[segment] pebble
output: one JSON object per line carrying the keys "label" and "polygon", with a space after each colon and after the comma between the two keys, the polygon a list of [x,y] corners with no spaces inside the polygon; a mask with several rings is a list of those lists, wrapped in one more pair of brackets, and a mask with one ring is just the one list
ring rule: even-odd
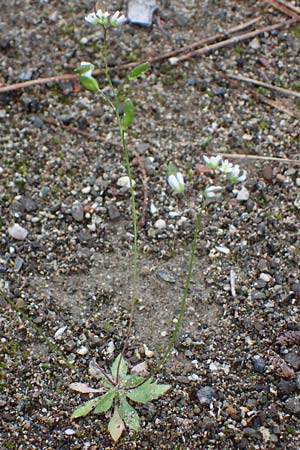
{"label": "pebble", "polygon": [[157,274],[163,281],[174,284],[176,283],[176,278],[170,273],[166,271],[162,270],[161,270],[157,272]]}
{"label": "pebble", "polygon": [[80,347],[77,351],[77,355],[78,354],[82,356],[85,356],[88,352],[89,351],[87,347],[85,346]]}
{"label": "pebble", "polygon": [[[129,190],[130,188],[130,180],[128,176],[121,176],[117,181],[117,185],[125,190]],[[135,184],[134,180],[133,179],[132,182],[134,188]]]}
{"label": "pebble", "polygon": [[290,397],[285,403],[286,407],[290,413],[291,413],[298,416],[300,415],[300,402],[299,397]]}
{"label": "pebble", "polygon": [[107,212],[110,219],[110,220],[114,221],[119,219],[121,215],[116,205],[114,204],[109,204],[107,207]]}
{"label": "pebble", "polygon": [[267,283],[271,281],[272,280],[272,276],[266,273],[261,273],[259,277],[259,279]]}
{"label": "pebble", "polygon": [[214,248],[217,250],[217,251],[226,255],[230,253],[230,249],[224,246],[218,246]]}
{"label": "pebble", "polygon": [[80,201],[75,201],[72,206],[71,210],[71,214],[73,218],[75,221],[80,222],[82,221],[84,217],[84,213],[83,206]]}
{"label": "pebble", "polygon": [[149,156],[145,158],[145,169],[147,174],[150,175],[154,175],[155,173],[154,158]]}
{"label": "pebble", "polygon": [[28,196],[24,196],[21,200],[21,204],[22,204],[26,212],[32,212],[36,210],[37,208],[36,202],[30,197]]}
{"label": "pebble", "polygon": [[47,186],[43,186],[40,191],[39,196],[40,194],[40,197],[44,198],[48,196],[50,192],[50,188]]}
{"label": "pebble", "polygon": [[247,201],[249,199],[249,195],[250,195],[248,190],[243,186],[239,191],[235,191],[236,194],[237,192],[237,196],[236,199],[240,201]]}
{"label": "pebble", "polygon": [[261,47],[260,40],[258,38],[254,38],[254,39],[250,41],[249,46],[251,48],[255,50],[259,49]]}
{"label": "pebble", "polygon": [[155,222],[154,227],[157,229],[161,230],[165,228],[166,228],[166,221],[162,219],[159,219]]}
{"label": "pebble", "polygon": [[256,358],[258,359],[255,359],[254,364],[253,364],[255,372],[262,374],[264,373],[266,365],[264,360],[260,358]]}
{"label": "pebble", "polygon": [[18,256],[17,256],[15,260],[14,267],[14,271],[19,272],[22,268],[24,264],[24,259]]}
{"label": "pebble", "polygon": [[296,351],[292,350],[290,351],[284,355],[284,360],[289,364],[295,369],[298,370],[300,367],[300,356]]}
{"label": "pebble", "polygon": [[72,429],[73,428],[69,428],[65,430],[65,434],[70,436],[76,434],[76,430]]}
{"label": "pebble", "polygon": [[92,186],[87,186],[83,188],[82,188],[81,192],[84,194],[88,194],[90,193],[92,188],[90,187]]}
{"label": "pebble", "polygon": [[8,232],[11,237],[18,240],[25,240],[28,234],[28,231],[24,228],[18,224],[14,224],[8,228]]}
{"label": "pebble", "polygon": [[214,389],[210,386],[204,386],[204,387],[198,390],[196,394],[201,405],[209,405],[211,402],[215,394],[215,393]]}

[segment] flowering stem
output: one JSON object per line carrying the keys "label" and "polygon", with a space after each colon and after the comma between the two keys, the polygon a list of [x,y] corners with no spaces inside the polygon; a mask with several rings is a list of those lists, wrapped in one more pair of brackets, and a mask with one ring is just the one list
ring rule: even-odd
{"label": "flowering stem", "polygon": [[125,134],[125,129],[123,125],[119,110],[120,105],[119,96],[119,91],[114,88],[109,71],[108,64],[108,50],[106,36],[106,30],[104,27],[104,42],[103,46],[104,54],[105,74],[114,97],[114,103],[110,102],[111,106],[113,106],[114,111],[117,121],[123,152],[126,169],[129,180],[130,193],[131,197],[131,206],[133,226],[134,235],[133,250],[133,287],[132,292],[130,314],[128,327],[123,346],[121,352],[121,356],[118,363],[116,374],[116,383],[118,383],[120,365],[126,351],[132,327],[137,300],[138,256],[138,239],[137,214],[135,196],[134,188],[129,156]]}
{"label": "flowering stem", "polygon": [[202,215],[203,210],[204,210],[206,205],[206,201],[204,200],[201,205],[200,209],[196,216],[194,227],[193,241],[189,261],[188,271],[185,283],[184,290],[180,306],[176,324],[171,337],[169,341],[168,345],[163,355],[153,371],[149,377],[149,378],[156,374],[165,363],[169,356],[174,346],[179,330],[181,326],[186,304],[192,273],[197,243],[198,233],[199,235],[200,222]]}

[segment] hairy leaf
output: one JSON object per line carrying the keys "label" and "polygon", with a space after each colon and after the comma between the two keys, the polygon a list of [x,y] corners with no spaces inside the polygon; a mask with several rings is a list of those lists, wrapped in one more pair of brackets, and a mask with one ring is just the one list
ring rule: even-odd
{"label": "hairy leaf", "polygon": [[108,430],[112,438],[115,442],[119,439],[123,432],[125,428],[125,427],[124,423],[119,414],[118,409],[119,408],[115,408],[114,413],[110,420],[108,427]]}
{"label": "hairy leaf", "polygon": [[[127,364],[124,358],[121,354],[119,354],[112,364],[111,370],[113,379],[115,380],[117,379],[117,375],[118,367],[119,365],[119,371],[118,376],[121,381],[125,380],[126,379],[127,371],[128,371]],[[121,359],[120,366],[119,364],[120,358]]]}
{"label": "hairy leaf", "polygon": [[130,388],[134,388],[134,386],[136,386],[142,383],[145,379],[146,378],[141,377],[136,374],[134,374],[127,377],[126,381],[124,381],[123,386],[128,389]]}
{"label": "hairy leaf", "polygon": [[126,99],[123,105],[124,112],[123,121],[124,128],[126,129],[132,124],[134,117],[134,107],[132,101],[128,99]]}
{"label": "hairy leaf", "polygon": [[99,397],[96,398],[91,400],[90,400],[81,405],[77,408],[74,411],[71,416],[71,418],[76,418],[81,417],[86,415],[95,407],[99,400]]}
{"label": "hairy leaf", "polygon": [[178,172],[178,170],[175,164],[173,163],[169,163],[167,170],[167,172],[168,176],[172,175],[176,175]]}
{"label": "hairy leaf", "polygon": [[155,399],[163,395],[171,386],[171,385],[152,383],[151,378],[144,383],[136,388],[126,392],[127,397],[136,402],[141,403],[146,403]]}
{"label": "hairy leaf", "polygon": [[136,78],[148,70],[149,65],[146,61],[146,63],[143,63],[134,68],[129,72],[128,77],[131,81],[132,80]]}
{"label": "hairy leaf", "polygon": [[137,412],[127,401],[125,397],[126,396],[122,396],[120,401],[119,412],[120,416],[128,427],[136,431],[140,430],[140,420]]}
{"label": "hairy leaf", "polygon": [[95,414],[103,413],[104,412],[108,411],[111,407],[116,394],[114,390],[112,390],[108,392],[101,397],[100,398],[94,411],[92,412]]}

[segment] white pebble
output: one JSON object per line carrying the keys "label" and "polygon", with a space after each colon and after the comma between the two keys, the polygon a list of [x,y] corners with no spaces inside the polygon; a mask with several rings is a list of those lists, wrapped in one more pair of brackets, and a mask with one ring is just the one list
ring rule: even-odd
{"label": "white pebble", "polygon": [[230,253],[230,249],[226,247],[222,246],[218,246],[214,248],[217,250],[217,251],[226,255]]}
{"label": "white pebble", "polygon": [[272,280],[272,276],[269,274],[265,273],[261,273],[259,277],[259,279],[266,282],[270,282]]}
{"label": "white pebble", "polygon": [[88,352],[89,351],[87,347],[85,346],[80,347],[77,351],[77,355],[78,354],[82,356],[85,356]]}
{"label": "white pebble", "polygon": [[166,221],[162,219],[159,219],[155,222],[154,227],[160,230],[164,229],[165,227],[166,229]]}
{"label": "white pebble", "polygon": [[[120,177],[117,181],[117,184],[118,186],[128,190],[130,189],[130,180],[128,176],[122,176],[124,177]],[[135,185],[135,183],[133,179],[132,182],[133,188]]]}
{"label": "white pebble", "polygon": [[62,326],[64,327],[60,327],[56,332],[54,336],[55,339],[59,338],[66,330],[67,328],[67,326]]}
{"label": "white pebble", "polygon": [[70,436],[75,434],[76,432],[77,431],[71,428],[69,428],[65,430],[65,434]]}
{"label": "white pebble", "polygon": [[28,233],[28,231],[24,228],[17,224],[14,224],[8,228],[8,232],[11,237],[18,240],[23,240],[27,237]]}
{"label": "white pebble", "polygon": [[237,195],[236,199],[240,201],[247,201],[249,199],[249,195],[250,195],[248,190],[243,186],[240,191],[236,191],[234,192],[238,194]]}

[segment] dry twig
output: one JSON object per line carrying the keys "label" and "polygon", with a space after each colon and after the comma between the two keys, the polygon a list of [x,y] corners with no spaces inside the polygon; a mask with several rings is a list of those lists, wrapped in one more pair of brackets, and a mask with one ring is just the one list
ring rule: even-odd
{"label": "dry twig", "polygon": [[244,77],[240,75],[229,74],[225,74],[227,75],[227,77],[240,81],[243,81],[249,83],[259,86],[266,87],[266,88],[280,92],[286,95],[290,95],[295,96],[300,98],[300,92],[297,92],[287,89],[276,86],[257,80],[248,77]]}
{"label": "dry twig", "polygon": [[297,22],[299,18],[294,18],[289,20],[280,22],[278,23],[260,28],[253,31],[235,36],[229,39],[224,40],[211,45],[209,45],[186,54],[179,57],[175,57],[170,59],[169,60],[171,64],[176,64],[183,61],[187,60],[193,57],[199,56],[221,48],[227,47],[242,41],[248,40],[261,34],[281,28],[286,27]]}
{"label": "dry twig", "polygon": [[290,17],[297,19],[299,22],[300,18],[300,15],[297,14],[294,8],[290,7],[292,6],[286,2],[282,1],[272,0],[265,0],[265,3],[267,3],[271,5],[276,9],[284,13]]}

